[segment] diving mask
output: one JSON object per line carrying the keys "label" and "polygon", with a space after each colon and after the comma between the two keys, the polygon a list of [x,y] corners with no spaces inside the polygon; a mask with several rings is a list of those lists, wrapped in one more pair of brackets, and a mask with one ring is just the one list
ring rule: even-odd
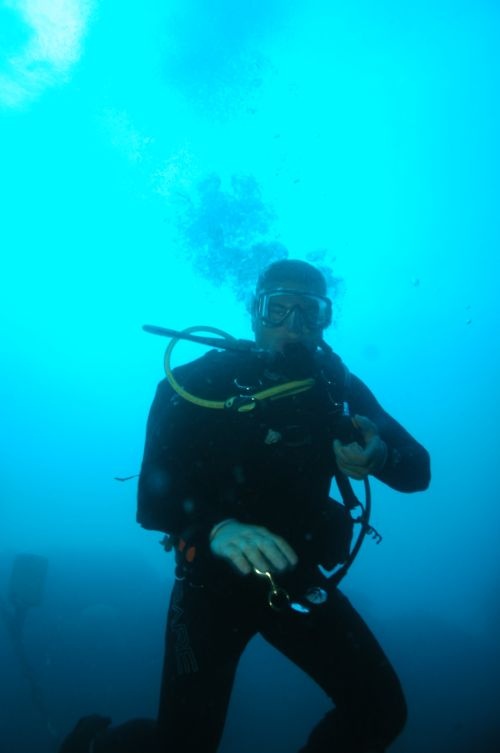
{"label": "diving mask", "polygon": [[287,288],[279,288],[268,291],[264,291],[258,294],[256,304],[256,314],[266,327],[278,327],[283,325],[288,318],[295,312],[299,313],[304,324],[310,330],[324,329],[331,323],[332,313],[332,303],[328,297]]}

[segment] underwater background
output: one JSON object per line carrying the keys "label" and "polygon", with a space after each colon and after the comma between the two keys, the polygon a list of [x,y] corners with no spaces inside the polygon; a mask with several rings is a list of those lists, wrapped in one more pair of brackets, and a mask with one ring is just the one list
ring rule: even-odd
{"label": "underwater background", "polygon": [[[0,596],[7,605],[11,570],[18,554],[33,553],[49,560],[42,603],[29,611],[24,628],[25,666],[0,621],[0,753],[51,753],[80,716],[96,711],[120,721],[156,714],[165,614],[173,573],[172,557],[160,547],[161,534],[143,531],[135,522],[136,480],[115,481],[139,472],[148,409],[163,369],[164,341],[142,331],[144,322],[177,328],[211,324],[239,337],[251,337],[247,303],[257,272],[268,261],[285,256],[307,259],[329,270],[336,318],[326,339],[383,404],[431,452],[433,480],[427,492],[404,496],[373,480],[373,524],[384,537],[379,546],[368,539],[342,587],[379,638],[402,679],[410,709],[409,722],[393,753],[497,753],[500,749],[500,517],[498,429],[500,425],[499,374],[500,5],[494,0],[422,0],[418,3],[318,0],[201,1],[9,0],[0,5],[0,365]],[[221,752],[297,751],[329,702],[307,678],[258,638],[250,645],[239,669]],[[202,355],[200,346],[182,344],[175,350],[177,363]]]}

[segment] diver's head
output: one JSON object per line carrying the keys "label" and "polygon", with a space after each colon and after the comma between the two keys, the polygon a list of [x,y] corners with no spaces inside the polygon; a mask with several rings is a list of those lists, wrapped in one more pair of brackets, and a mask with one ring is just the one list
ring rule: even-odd
{"label": "diver's head", "polygon": [[259,277],[252,305],[252,325],[257,346],[272,352],[285,354],[291,346],[301,346],[312,352],[316,350],[322,339],[323,330],[331,323],[332,305],[327,295],[327,285],[323,274],[315,267],[305,261],[284,259],[273,263],[264,270]]}

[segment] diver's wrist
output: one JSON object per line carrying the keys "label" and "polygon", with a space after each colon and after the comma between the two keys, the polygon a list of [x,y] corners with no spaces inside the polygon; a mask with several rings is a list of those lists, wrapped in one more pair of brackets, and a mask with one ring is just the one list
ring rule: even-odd
{"label": "diver's wrist", "polygon": [[214,525],[209,534],[209,542],[211,543],[221,528],[227,524],[233,522],[237,522],[235,519],[229,518],[221,521]]}

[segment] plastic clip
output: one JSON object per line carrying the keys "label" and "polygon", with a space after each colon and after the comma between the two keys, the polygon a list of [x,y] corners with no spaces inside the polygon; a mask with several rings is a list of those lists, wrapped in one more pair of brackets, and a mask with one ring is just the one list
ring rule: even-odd
{"label": "plastic clip", "polygon": [[257,401],[255,397],[250,395],[237,395],[231,397],[226,400],[224,404],[224,408],[229,410],[240,411],[245,410],[243,411],[253,410],[257,405]]}
{"label": "plastic clip", "polygon": [[366,531],[367,535],[371,537],[374,541],[376,544],[380,544],[383,538],[381,534],[372,526],[368,525],[366,529]]}

